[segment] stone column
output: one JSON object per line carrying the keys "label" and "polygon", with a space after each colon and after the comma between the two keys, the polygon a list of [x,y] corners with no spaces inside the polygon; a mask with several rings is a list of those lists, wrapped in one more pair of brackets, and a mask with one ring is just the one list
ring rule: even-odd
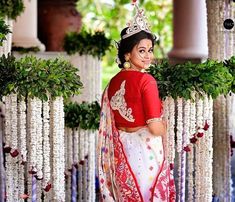
{"label": "stone column", "polygon": [[34,47],[38,47],[41,51],[45,51],[45,46],[40,42],[37,36],[37,0],[24,0],[25,9],[23,14],[17,18],[13,25],[13,47],[21,47],[25,48]]}
{"label": "stone column", "polygon": [[207,57],[208,53],[207,38],[207,30],[206,9],[206,5],[205,0],[174,0],[173,3],[173,46],[172,50],[168,54],[169,58],[172,63],[184,62],[188,60],[199,62],[203,59]]}

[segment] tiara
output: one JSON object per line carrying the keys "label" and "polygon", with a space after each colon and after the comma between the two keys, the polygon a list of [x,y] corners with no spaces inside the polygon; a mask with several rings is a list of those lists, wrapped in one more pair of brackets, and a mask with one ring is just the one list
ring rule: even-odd
{"label": "tiara", "polygon": [[122,37],[122,39],[124,39],[137,33],[141,31],[145,31],[146,32],[151,33],[149,26],[146,20],[146,15],[145,17],[144,11],[143,9],[139,9],[138,5],[137,5],[136,1],[133,1],[133,5],[135,6],[136,12],[135,16],[134,17],[133,21],[129,22],[127,25],[128,27],[125,34]]}

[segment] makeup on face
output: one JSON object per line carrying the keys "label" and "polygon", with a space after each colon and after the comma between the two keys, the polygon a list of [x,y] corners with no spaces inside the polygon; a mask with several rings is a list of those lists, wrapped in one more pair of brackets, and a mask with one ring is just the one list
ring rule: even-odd
{"label": "makeup on face", "polygon": [[130,54],[130,60],[132,64],[135,67],[139,69],[148,68],[150,65],[154,55],[153,54],[153,48],[152,41],[148,39],[142,39],[139,44],[136,45],[133,49]]}

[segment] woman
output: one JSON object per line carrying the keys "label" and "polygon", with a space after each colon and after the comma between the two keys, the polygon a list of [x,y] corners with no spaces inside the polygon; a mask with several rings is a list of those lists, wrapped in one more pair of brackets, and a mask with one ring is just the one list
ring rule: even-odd
{"label": "woman", "polygon": [[166,124],[162,119],[161,104],[155,79],[150,75],[143,72],[151,63],[153,58],[154,36],[150,32],[147,25],[144,20],[143,12],[136,5],[137,13],[133,22],[121,32],[121,40],[118,44],[118,52],[119,66],[122,70],[115,76],[111,80],[103,95],[100,128],[99,132],[98,163],[99,180],[102,200],[107,202],[116,201],[135,202],[142,201],[146,202],[153,201],[175,201],[175,193],[173,177],[164,156],[163,139],[166,133]]}

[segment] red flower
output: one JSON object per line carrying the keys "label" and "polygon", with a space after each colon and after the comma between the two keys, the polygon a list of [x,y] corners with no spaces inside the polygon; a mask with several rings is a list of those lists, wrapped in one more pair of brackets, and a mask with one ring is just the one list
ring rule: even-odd
{"label": "red flower", "polygon": [[19,155],[19,151],[16,149],[12,151],[11,150],[10,155],[14,158]]}
{"label": "red flower", "polygon": [[49,191],[52,187],[51,183],[47,183],[47,185],[44,189],[45,192],[49,192]]}
{"label": "red flower", "polygon": [[4,147],[4,152],[6,153],[10,153],[11,149],[11,147],[6,145]]}
{"label": "red flower", "polygon": [[79,162],[80,165],[84,165],[84,160],[82,160],[80,161]]}
{"label": "red flower", "polygon": [[174,164],[172,163],[170,163],[170,170],[173,170],[174,168]]}
{"label": "red flower", "polygon": [[193,145],[194,144],[196,143],[198,139],[194,136],[191,138],[190,137],[190,141]]}
{"label": "red flower", "polygon": [[200,132],[198,132],[197,134],[197,138],[198,137],[200,138],[204,136],[204,133]]}
{"label": "red flower", "polygon": [[76,163],[72,165],[77,169],[78,169],[78,164]]}
{"label": "red flower", "polygon": [[209,126],[210,125],[206,122],[208,121],[206,121],[203,129],[206,131],[208,130]]}
{"label": "red flower", "polygon": [[190,152],[191,150],[189,146],[186,146],[182,149],[186,152]]}

